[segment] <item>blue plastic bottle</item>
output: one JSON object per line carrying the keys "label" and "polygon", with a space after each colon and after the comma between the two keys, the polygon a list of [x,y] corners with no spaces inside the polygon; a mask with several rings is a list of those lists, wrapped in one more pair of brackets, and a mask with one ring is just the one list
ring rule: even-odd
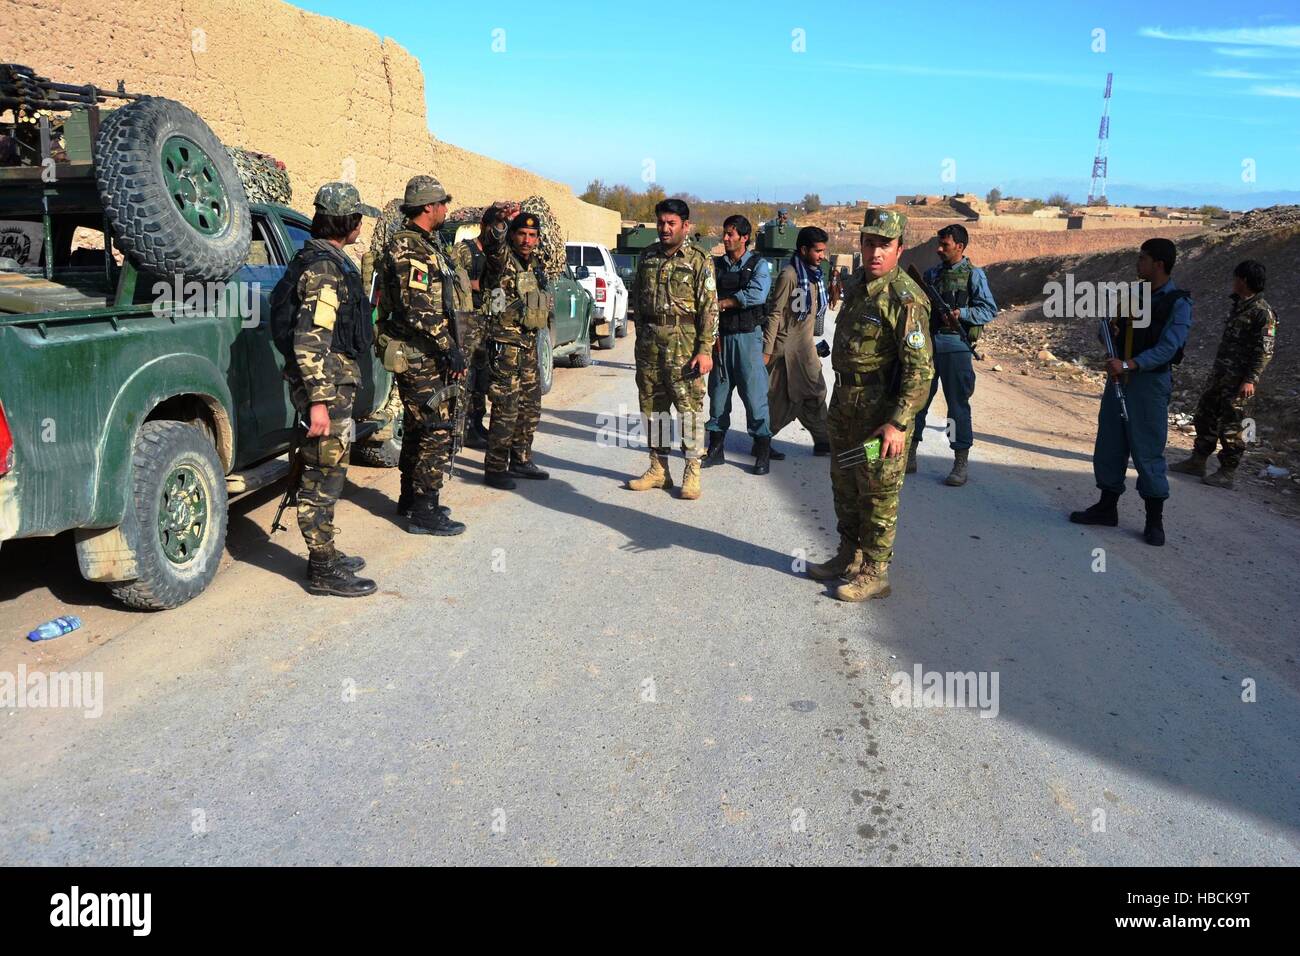
{"label": "blue plastic bottle", "polygon": [[35,642],[59,637],[81,627],[83,622],[76,616],[70,615],[57,618],[42,625],[27,635],[29,640]]}

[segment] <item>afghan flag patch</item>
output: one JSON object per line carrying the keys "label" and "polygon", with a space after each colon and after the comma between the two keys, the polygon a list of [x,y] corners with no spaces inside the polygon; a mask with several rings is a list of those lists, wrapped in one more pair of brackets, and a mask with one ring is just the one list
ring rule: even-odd
{"label": "afghan flag patch", "polygon": [[409,287],[420,290],[427,290],[429,286],[429,275],[426,265],[414,261],[411,265],[411,270],[408,282]]}

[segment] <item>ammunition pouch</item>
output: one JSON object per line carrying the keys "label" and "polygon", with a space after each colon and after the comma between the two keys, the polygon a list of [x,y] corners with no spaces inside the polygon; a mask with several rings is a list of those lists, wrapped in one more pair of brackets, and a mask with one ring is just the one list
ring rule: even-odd
{"label": "ammunition pouch", "polygon": [[516,281],[516,289],[519,295],[518,305],[521,323],[527,328],[535,330],[548,327],[550,312],[550,302],[548,294],[539,286],[537,278],[531,271],[519,272]]}

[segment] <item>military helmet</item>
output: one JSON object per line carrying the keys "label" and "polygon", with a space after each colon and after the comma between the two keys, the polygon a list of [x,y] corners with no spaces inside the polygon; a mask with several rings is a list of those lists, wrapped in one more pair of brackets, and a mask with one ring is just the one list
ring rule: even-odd
{"label": "military helmet", "polygon": [[405,190],[403,205],[409,207],[417,207],[451,201],[451,197],[436,178],[426,175],[416,175],[409,180]]}
{"label": "military helmet", "polygon": [[907,221],[906,215],[900,212],[873,206],[866,211],[860,233],[875,235],[888,239],[902,239]]}
{"label": "military helmet", "polygon": [[345,216],[359,213],[365,216],[377,217],[381,214],[377,208],[361,203],[359,193],[354,184],[343,182],[329,182],[319,187],[313,202],[315,208],[322,214],[337,216]]}

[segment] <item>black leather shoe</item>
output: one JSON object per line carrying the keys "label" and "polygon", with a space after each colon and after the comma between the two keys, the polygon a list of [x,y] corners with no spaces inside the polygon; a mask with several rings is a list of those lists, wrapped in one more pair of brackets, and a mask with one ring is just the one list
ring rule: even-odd
{"label": "black leather shoe", "polygon": [[369,595],[378,588],[373,580],[358,577],[351,571],[343,567],[337,559],[341,556],[336,553],[326,558],[314,556],[310,557],[307,590],[313,594],[355,597]]}
{"label": "black leather shoe", "polygon": [[485,482],[488,486],[502,490],[514,490],[517,486],[517,484],[506,471],[486,471],[484,478]]}
{"label": "black leather shoe", "polygon": [[771,438],[763,439],[755,438],[751,448],[751,455],[757,458],[759,453],[760,442],[766,442],[768,450],[768,458],[772,461],[782,461],[786,459],[786,454],[777,450],[773,447]]}
{"label": "black leather shoe", "polygon": [[769,461],[772,456],[770,444],[770,439],[760,438],[755,440],[754,445],[756,462],[751,471],[756,475],[767,475],[770,471]]}
{"label": "black leather shoe", "polygon": [[549,478],[549,473],[535,465],[531,460],[520,461],[513,458],[508,469],[508,474],[515,477],[534,480],[545,480]]}
{"label": "black leather shoe", "polygon": [[365,559],[359,556],[349,556],[340,551],[336,551],[336,562],[338,566],[349,572],[355,573],[364,569],[366,565]]}
{"label": "black leather shoe", "polygon": [[701,468],[707,468],[726,463],[724,450],[725,442],[725,432],[712,432],[708,432],[708,447],[706,453],[703,457],[701,463]]}

